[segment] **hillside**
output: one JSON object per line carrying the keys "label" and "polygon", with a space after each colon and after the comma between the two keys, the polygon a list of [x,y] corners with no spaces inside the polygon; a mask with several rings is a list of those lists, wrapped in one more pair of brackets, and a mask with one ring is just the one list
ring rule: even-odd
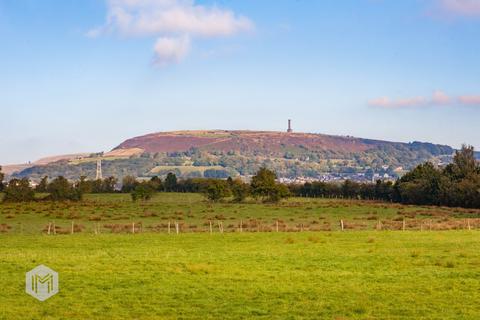
{"label": "hillside", "polygon": [[37,179],[45,175],[51,176],[62,175],[76,180],[83,175],[94,179],[97,158],[101,157],[104,176],[113,175],[121,178],[126,175],[131,175],[148,177],[155,175],[163,176],[172,171],[182,177],[207,177],[250,176],[261,167],[266,166],[274,169],[281,178],[295,179],[301,177],[331,180],[346,178],[358,180],[370,180],[377,177],[395,178],[406,170],[426,161],[432,161],[440,165],[449,162],[454,151],[450,146],[419,142],[403,143],[357,138],[346,136],[336,136],[320,134],[255,131],[235,131],[213,130],[209,131],[183,131],[155,133],[128,139],[109,152],[93,155],[78,157],[34,165],[12,175]]}
{"label": "hillside", "polygon": [[236,152],[247,154],[254,153],[259,154],[282,156],[287,152],[306,152],[327,152],[343,154],[361,153],[380,148],[395,148],[400,149],[404,148],[413,151],[424,151],[434,155],[451,154],[453,149],[446,146],[415,142],[410,144],[390,142],[350,137],[305,133],[294,133],[259,131],[231,131],[216,130],[212,131],[187,131],[165,132],[150,134],[126,140],[113,150],[122,150],[136,148],[150,153],[165,152],[178,152],[187,151],[193,148],[209,152]]}
{"label": "hillside", "polygon": [[89,153],[80,153],[76,154],[71,154],[52,156],[39,159],[32,163],[16,164],[10,165],[6,165],[2,166],[2,172],[8,175],[17,172],[36,166],[43,166],[52,163],[64,160],[71,160],[84,158],[89,156]]}

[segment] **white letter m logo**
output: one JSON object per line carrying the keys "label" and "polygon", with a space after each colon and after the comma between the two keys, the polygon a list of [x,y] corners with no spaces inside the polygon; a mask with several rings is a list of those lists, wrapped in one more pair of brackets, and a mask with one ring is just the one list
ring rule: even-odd
{"label": "white letter m logo", "polygon": [[41,301],[43,301],[58,293],[59,288],[58,283],[58,273],[51,269],[43,265],[41,265],[26,273],[26,292]]}

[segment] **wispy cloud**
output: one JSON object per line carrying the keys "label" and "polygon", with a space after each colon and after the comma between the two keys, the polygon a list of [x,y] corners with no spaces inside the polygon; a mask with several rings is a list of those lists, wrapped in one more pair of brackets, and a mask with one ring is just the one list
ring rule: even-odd
{"label": "wispy cloud", "polygon": [[461,96],[458,98],[459,102],[465,105],[473,105],[480,106],[480,95],[475,95],[471,96]]}
{"label": "wispy cloud", "polygon": [[438,0],[440,10],[444,13],[449,15],[473,17],[480,17],[480,0]]}
{"label": "wispy cloud", "polygon": [[233,11],[215,6],[208,6],[196,4],[194,0],[108,0],[107,5],[108,9],[106,21],[102,26],[90,30],[87,35],[91,37],[97,37],[102,35],[115,34],[131,37],[154,36],[158,38],[154,47],[155,56],[154,60],[156,65],[163,66],[173,63],[179,63],[189,52],[191,39],[195,37],[199,38],[228,37],[243,32],[248,32],[255,28],[254,23],[247,17],[235,14]]}
{"label": "wispy cloud", "polygon": [[368,101],[368,105],[374,107],[391,109],[404,108],[419,108],[424,107],[447,106],[459,105],[480,106],[480,96],[475,95],[471,96],[466,95],[457,97],[451,97],[442,91],[436,91],[429,97],[420,96],[403,98],[393,99],[389,97],[381,97]]}
{"label": "wispy cloud", "polygon": [[154,64],[161,67],[165,66],[172,63],[177,63],[181,61],[188,53],[190,49],[190,40],[188,36],[181,37],[164,37],[158,38],[155,44],[154,49],[155,55]]}

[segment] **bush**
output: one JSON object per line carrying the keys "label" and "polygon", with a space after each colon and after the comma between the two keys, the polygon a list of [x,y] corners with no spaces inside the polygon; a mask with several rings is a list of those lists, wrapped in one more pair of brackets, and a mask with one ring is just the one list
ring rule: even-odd
{"label": "bush", "polygon": [[65,178],[63,176],[59,176],[47,185],[47,190],[50,194],[48,197],[49,200],[58,201],[63,201],[67,200],[72,201],[80,201],[82,198],[82,193],[80,189],[76,187]]}
{"label": "bush", "polygon": [[230,196],[231,192],[229,186],[227,182],[223,180],[218,180],[210,179],[212,180],[208,180],[208,182],[206,186],[203,191],[204,194],[207,199],[214,202],[219,201],[224,198]]}
{"label": "bush", "polygon": [[276,174],[272,171],[262,167],[252,179],[250,189],[251,187],[251,194],[256,198],[261,198],[265,202],[277,202],[284,198],[287,198],[290,194],[289,189],[284,185],[276,182]]}
{"label": "bush", "polygon": [[143,200],[141,201],[146,201],[150,200],[153,196],[155,192],[155,190],[151,185],[151,184],[147,182],[143,182],[138,184],[137,184],[134,189],[131,193],[132,201]]}
{"label": "bush", "polygon": [[248,196],[250,192],[250,188],[248,184],[245,183],[239,179],[237,179],[230,182],[230,187],[233,197],[233,201],[236,202],[241,202],[245,200]]}
{"label": "bush", "polygon": [[34,201],[35,193],[33,189],[30,185],[30,183],[28,179],[25,178],[20,180],[18,179],[13,179],[9,182],[4,190],[5,195],[3,201],[6,202],[25,202]]}
{"label": "bush", "polygon": [[122,181],[122,185],[121,192],[126,193],[131,193],[135,188],[138,184],[138,182],[134,176],[125,176]]}
{"label": "bush", "polygon": [[35,191],[35,192],[39,193],[43,193],[47,192],[48,180],[48,176],[45,176],[41,179],[40,183],[36,186]]}

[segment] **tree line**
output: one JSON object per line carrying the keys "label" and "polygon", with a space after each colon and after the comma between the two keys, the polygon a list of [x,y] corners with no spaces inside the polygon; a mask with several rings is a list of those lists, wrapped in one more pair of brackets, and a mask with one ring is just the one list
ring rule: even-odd
{"label": "tree line", "polygon": [[428,162],[418,166],[399,179],[395,183],[391,182],[378,181],[374,184],[368,183],[359,183],[347,180],[340,184],[336,183],[316,182],[289,186],[291,193],[297,196],[312,197],[333,197],[367,199],[371,199],[395,202],[406,204],[446,206],[455,207],[480,208],[480,166],[475,157],[474,148],[470,146],[462,146],[462,150],[456,151],[452,163],[443,168],[439,168]]}
{"label": "tree line", "polygon": [[4,202],[35,201],[35,193],[48,193],[44,200],[61,201],[65,200],[80,201],[84,193],[110,193],[117,192],[130,193],[133,201],[150,199],[157,192],[186,192],[203,193],[206,199],[216,202],[228,198],[235,202],[241,202],[250,197],[266,202],[277,202],[290,196],[371,199],[410,204],[480,208],[480,164],[475,160],[474,147],[462,145],[462,149],[455,153],[452,163],[442,168],[435,167],[432,163],[427,162],[416,167],[395,182],[379,180],[375,183],[360,183],[348,180],[341,183],[315,182],[298,185],[286,185],[278,183],[274,172],[262,167],[252,178],[250,183],[246,183],[239,179],[192,178],[179,180],[174,173],[169,173],[164,180],[157,177],[141,181],[132,176],[123,177],[121,190],[116,190],[117,179],[113,177],[91,181],[82,176],[78,181],[72,182],[61,176],[49,181],[47,177],[43,177],[35,189],[31,187],[28,179],[12,179],[6,184],[2,182],[4,177],[0,166],[0,191],[4,192]]}
{"label": "tree line", "polygon": [[202,193],[208,201],[217,202],[229,197],[234,202],[242,202],[248,197],[252,197],[263,202],[277,202],[289,196],[290,192],[286,185],[281,184],[276,181],[277,177],[274,172],[265,168],[261,168],[252,178],[250,183],[246,183],[238,178],[233,180],[230,176],[225,180],[210,178],[194,178],[178,180],[174,173],[169,173],[163,181],[157,177],[154,177],[148,181],[139,182],[133,177],[125,177],[122,182],[122,192],[130,192],[134,201],[139,200],[149,200],[155,192],[181,192]]}
{"label": "tree line", "polygon": [[72,182],[61,176],[49,181],[47,176],[43,177],[38,185],[34,189],[27,178],[10,180],[3,190],[4,194],[3,202],[27,202],[36,200],[35,193],[44,193],[48,195],[40,199],[44,201],[81,201],[85,193],[112,193],[117,192],[130,193],[133,201],[141,200],[145,201],[150,200],[156,192],[184,192],[203,193],[206,199],[214,202],[231,197],[233,202],[241,202],[250,196],[265,202],[277,202],[289,196],[290,192],[286,185],[278,183],[276,175],[273,171],[263,168],[258,171],[249,184],[244,182],[240,179],[229,178],[225,180],[210,178],[195,178],[178,180],[175,174],[169,172],[164,181],[155,176],[148,180],[141,181],[132,176],[123,177],[121,190],[116,190],[117,180],[113,176],[105,179],[91,180],[81,177],[78,181]]}

